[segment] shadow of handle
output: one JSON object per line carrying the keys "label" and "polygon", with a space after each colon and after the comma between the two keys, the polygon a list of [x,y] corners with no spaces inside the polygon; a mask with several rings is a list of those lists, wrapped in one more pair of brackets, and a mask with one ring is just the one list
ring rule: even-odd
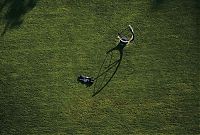
{"label": "shadow of handle", "polygon": [[120,65],[122,59],[121,58],[118,62],[118,64],[115,70],[109,80],[105,83],[103,87],[102,87],[96,92],[91,96],[94,97],[95,96],[102,91],[108,84],[112,79],[116,73]]}

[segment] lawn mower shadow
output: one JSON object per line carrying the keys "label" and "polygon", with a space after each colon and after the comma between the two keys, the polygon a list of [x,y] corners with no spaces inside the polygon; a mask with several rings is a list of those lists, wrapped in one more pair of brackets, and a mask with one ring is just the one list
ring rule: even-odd
{"label": "lawn mower shadow", "polygon": [[[35,7],[37,0],[5,0],[1,2],[0,3],[0,12],[6,12],[4,13],[3,14],[3,19],[5,23],[5,26],[2,33],[1,32],[1,36],[3,36],[9,28],[10,29],[15,28],[20,26],[21,25],[23,21],[23,17],[24,15]],[[6,11],[3,11],[4,10]]]}
{"label": "lawn mower shadow", "polygon": [[[99,72],[97,76],[94,80],[96,81],[94,87],[94,89],[92,97],[96,96],[99,93],[107,86],[112,79],[116,73],[121,63],[123,55],[123,48],[122,48],[120,43],[115,47],[113,48],[108,51],[107,50],[106,56],[99,70]],[[102,68],[108,55],[112,54],[113,51],[119,51],[120,55],[120,58],[107,66],[105,71],[101,73]],[[102,82],[106,79],[107,79],[109,80],[105,82],[104,85],[103,85],[99,88],[96,87],[96,85],[98,82],[98,78],[99,78],[104,75],[108,73],[112,68],[113,68],[115,67],[114,71],[111,75],[110,77],[106,78],[106,75],[104,78]]]}

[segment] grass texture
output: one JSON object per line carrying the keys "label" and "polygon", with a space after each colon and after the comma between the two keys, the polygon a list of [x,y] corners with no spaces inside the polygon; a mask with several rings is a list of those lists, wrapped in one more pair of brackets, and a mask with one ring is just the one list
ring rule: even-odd
{"label": "grass texture", "polygon": [[[114,135],[124,135],[128,134],[147,135],[190,135],[199,134],[199,110],[200,64],[199,60],[200,56],[199,23],[199,0],[120,0],[37,0],[5,0],[0,2],[0,32],[1,32],[0,43],[0,135],[25,135],[32,134],[45,135],[82,134],[101,135],[105,134]],[[96,77],[105,56],[105,52],[117,45],[117,33],[125,28],[130,24],[133,26],[136,34],[136,44],[131,44],[125,48],[123,58],[119,67],[115,75],[106,87],[99,93],[92,98],[93,87],[86,88],[82,85],[77,83],[76,78],[80,74]],[[117,59],[117,52],[113,59]]]}

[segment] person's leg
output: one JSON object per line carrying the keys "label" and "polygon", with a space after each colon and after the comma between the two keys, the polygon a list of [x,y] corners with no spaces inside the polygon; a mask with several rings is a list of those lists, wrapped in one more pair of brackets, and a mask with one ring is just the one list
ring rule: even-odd
{"label": "person's leg", "polygon": [[108,54],[113,51],[117,49],[115,48],[117,47],[113,48],[106,52],[106,54]]}
{"label": "person's leg", "polygon": [[119,50],[120,54],[120,58],[119,61],[121,61],[123,56],[123,49],[121,49]]}
{"label": "person's leg", "polygon": [[121,46],[120,42],[116,47],[113,48],[106,52],[106,54],[107,54],[115,50],[119,50]]}

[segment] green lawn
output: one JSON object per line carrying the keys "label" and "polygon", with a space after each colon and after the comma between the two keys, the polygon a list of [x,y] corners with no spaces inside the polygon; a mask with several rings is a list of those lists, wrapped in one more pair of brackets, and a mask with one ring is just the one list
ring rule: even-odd
{"label": "green lawn", "polygon": [[[105,134],[114,135],[124,135],[128,134],[145,135],[165,134],[168,135],[191,135],[200,134],[199,117],[200,60],[200,40],[199,36],[200,0],[99,0],[37,0],[24,0],[20,1],[14,0],[1,0],[0,7],[0,51],[0,135],[26,135],[30,134],[43,135],[84,134],[99,135]],[[130,24],[135,28],[136,36],[136,45],[132,44],[125,48],[123,58],[120,66],[115,75],[109,83],[100,93],[93,97],[93,87],[86,88],[85,86],[77,83],[76,79],[79,74],[89,75],[95,77],[97,74],[105,56],[105,52],[117,45],[117,34]],[[114,58],[117,59],[117,53]]]}

